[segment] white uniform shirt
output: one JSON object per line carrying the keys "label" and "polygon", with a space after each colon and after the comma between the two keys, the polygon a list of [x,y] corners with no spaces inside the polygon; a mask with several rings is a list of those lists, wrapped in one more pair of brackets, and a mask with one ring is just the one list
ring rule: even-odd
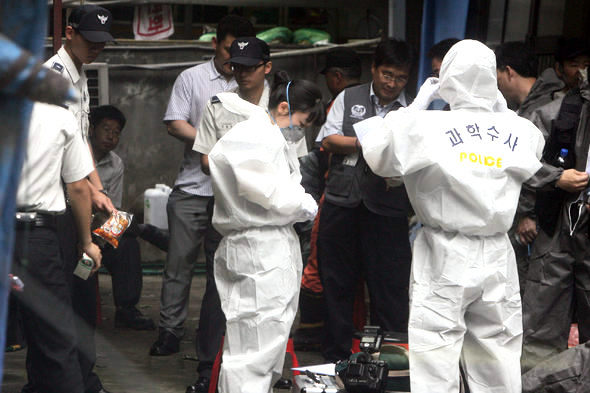
{"label": "white uniform shirt", "polygon": [[[186,121],[198,130],[198,126],[205,106],[211,97],[221,92],[230,90],[238,86],[234,79],[227,81],[215,68],[214,61],[212,61],[195,66],[183,71],[178,77],[174,84],[166,113],[163,120],[165,121],[182,120]],[[185,192],[202,196],[212,196],[213,192],[210,177],[203,173],[201,169],[200,158],[201,154],[193,150],[189,144],[185,144],[184,157],[175,185]]]}
{"label": "white uniform shirt", "polygon": [[[346,89],[337,95],[328,113],[326,121],[320,130],[316,139],[316,143],[321,143],[324,138],[331,135],[344,135],[342,130],[344,111],[344,97]],[[374,92],[372,83],[371,82],[370,95],[377,116],[384,117],[395,103],[398,102],[403,107],[407,107],[407,102],[404,89],[396,99],[388,105],[382,106],[378,104],[378,98]]]}
{"label": "white uniform shirt", "polygon": [[[193,150],[208,155],[215,144],[221,138],[234,126],[238,123],[247,119],[250,114],[248,111],[239,110],[242,108],[235,108],[224,101],[220,101],[215,103],[209,100],[204,111],[193,147]],[[264,88],[260,99],[256,106],[266,109],[268,108],[269,90],[268,84],[265,82]],[[239,87],[231,90],[231,92],[237,95]]]}
{"label": "white uniform shirt", "polygon": [[87,82],[87,78],[84,71],[79,73],[66,50],[62,46],[53,57],[46,61],[44,65],[57,72],[71,81],[73,85],[79,93],[79,101],[72,103],[67,107],[75,116],[78,126],[86,142],[88,143],[89,121],[89,115],[90,111],[89,100],[90,102]]}
{"label": "white uniform shirt", "polygon": [[62,178],[65,183],[71,183],[83,179],[94,170],[92,158],[89,151],[78,130],[75,117],[68,111],[60,107],[40,103],[36,103],[33,108],[30,124],[26,155],[17,192],[17,205],[19,209],[54,213],[63,212],[66,207],[64,194],[62,186]]}

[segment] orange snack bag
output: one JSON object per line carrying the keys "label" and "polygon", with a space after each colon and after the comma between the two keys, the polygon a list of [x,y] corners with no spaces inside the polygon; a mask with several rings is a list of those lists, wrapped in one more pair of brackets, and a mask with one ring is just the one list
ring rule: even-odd
{"label": "orange snack bag", "polygon": [[112,214],[103,225],[93,231],[93,233],[112,245],[116,249],[118,246],[120,237],[121,237],[130,224],[133,218],[133,215],[122,211],[114,211]]}

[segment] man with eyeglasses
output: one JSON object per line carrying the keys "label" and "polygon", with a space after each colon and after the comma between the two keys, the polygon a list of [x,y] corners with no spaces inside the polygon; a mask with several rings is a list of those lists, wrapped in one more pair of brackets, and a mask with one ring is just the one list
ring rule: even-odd
{"label": "man with eyeglasses", "polygon": [[[136,307],[141,297],[142,281],[141,257],[139,244],[136,237],[128,229],[119,241],[119,245],[116,249],[107,245],[102,249],[103,255],[102,263],[111,274],[112,280],[113,297],[116,308],[114,322],[115,328],[128,328],[138,330],[155,330],[155,323],[149,318],[144,316]],[[104,105],[92,109],[90,115],[90,126],[89,135],[96,167],[101,180],[106,190],[117,208],[122,208],[124,169],[123,160],[113,150],[118,146],[121,134],[126,122],[124,114],[117,108],[111,105]]]}
{"label": "man with eyeglasses", "polygon": [[407,332],[409,306],[408,291],[411,260],[407,218],[409,203],[405,188],[401,185],[375,175],[368,167],[360,151],[353,124],[375,115],[382,116],[407,104],[405,88],[414,64],[414,52],[407,42],[395,40],[387,40],[380,43],[376,49],[371,70],[372,82],[344,89],[335,99],[327,119],[316,140],[332,155],[325,191],[325,201],[321,212],[317,245],[319,267],[326,303],[325,333],[322,345],[322,355],[329,361],[345,360],[350,356],[353,331],[353,321],[352,314],[355,290],[359,275],[363,275],[368,286],[371,304],[371,323],[390,331]]}

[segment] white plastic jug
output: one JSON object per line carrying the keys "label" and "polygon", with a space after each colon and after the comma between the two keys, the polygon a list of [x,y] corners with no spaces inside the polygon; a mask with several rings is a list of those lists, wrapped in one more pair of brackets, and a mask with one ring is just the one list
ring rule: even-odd
{"label": "white plastic jug", "polygon": [[166,207],[169,195],[172,190],[171,188],[164,184],[156,184],[154,188],[147,189],[144,194],[144,223],[153,225],[162,229],[168,229],[168,225]]}

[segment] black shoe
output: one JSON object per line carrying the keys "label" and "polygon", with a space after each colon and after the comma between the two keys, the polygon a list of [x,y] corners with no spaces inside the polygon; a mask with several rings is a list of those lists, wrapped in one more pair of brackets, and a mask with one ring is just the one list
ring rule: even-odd
{"label": "black shoe", "polygon": [[293,338],[294,350],[299,351],[306,351],[310,352],[315,351],[319,351],[321,347],[321,343],[323,332],[323,326],[318,327],[308,328],[299,328],[294,332]]}
{"label": "black shoe", "polygon": [[284,378],[281,377],[274,385],[273,388],[278,389],[291,389],[292,385],[292,381],[288,379]]}
{"label": "black shoe", "polygon": [[135,237],[139,237],[142,233],[145,228],[144,224],[139,224],[137,219],[134,217],[131,221],[131,222],[125,232],[128,235]]}
{"label": "black shoe", "polygon": [[136,330],[155,330],[155,325],[152,319],[146,317],[135,307],[118,308],[115,313],[115,328],[130,328]]}
{"label": "black shoe", "polygon": [[111,393],[105,389],[103,388],[105,387],[101,388],[98,392],[95,393]]}
{"label": "black shoe", "polygon": [[150,350],[150,356],[167,356],[179,352],[179,347],[180,339],[173,334],[167,331],[162,331],[159,336],[158,340],[153,344]]}
{"label": "black shoe", "polygon": [[203,377],[199,377],[196,382],[192,385],[189,385],[186,390],[186,393],[208,393],[210,383],[210,379],[208,378]]}

